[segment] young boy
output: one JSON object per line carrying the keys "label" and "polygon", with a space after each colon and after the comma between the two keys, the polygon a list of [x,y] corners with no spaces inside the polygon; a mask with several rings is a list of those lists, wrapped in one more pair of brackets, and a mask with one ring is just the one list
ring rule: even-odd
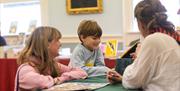
{"label": "young boy", "polygon": [[81,22],[78,28],[78,31],[77,31],[79,38],[81,42],[81,44],[78,44],[74,50],[70,59],[69,67],[70,66],[75,67],[79,67],[86,71],[87,72],[89,77],[92,76],[94,76],[105,75],[109,68],[106,67],[104,62],[104,58],[102,53],[99,47],[99,42],[100,44],[101,40],[102,31],[100,27],[97,23],[96,21],[89,20],[85,20]]}

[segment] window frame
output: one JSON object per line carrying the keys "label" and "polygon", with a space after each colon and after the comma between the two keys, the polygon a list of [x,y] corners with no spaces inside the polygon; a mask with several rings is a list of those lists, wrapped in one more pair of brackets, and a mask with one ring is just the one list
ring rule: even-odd
{"label": "window frame", "polygon": [[[30,1],[22,0],[24,1],[10,2],[1,2],[0,5],[0,21],[1,25],[0,27],[1,35],[4,36],[16,36],[20,34],[21,33],[25,33],[25,35],[29,35],[32,31],[29,31],[31,27],[34,27],[35,28],[36,27],[41,25],[42,24],[41,21],[41,11],[40,0],[28,0]],[[11,5],[17,8],[19,7],[22,8],[20,7],[26,7],[26,9],[32,7],[30,6],[31,4],[34,5],[34,8],[39,11],[39,14],[35,13],[36,15],[31,14],[28,17],[30,18],[26,19],[21,19],[17,18],[17,17],[13,19],[13,18],[11,20],[7,18],[7,16],[5,13],[4,16],[2,12],[4,12],[8,14],[9,12],[7,12],[7,9],[9,8],[2,8],[4,7],[8,7],[9,4],[9,6]],[[19,30],[17,29],[15,33],[9,33],[11,25],[11,24],[15,19],[18,23],[21,22],[21,23],[16,25],[15,23],[15,26],[21,30]],[[16,17],[15,16],[15,15],[13,16],[9,15],[9,17]],[[29,10],[31,11],[33,10],[34,12],[34,9]],[[18,9],[12,9],[14,10],[18,10]],[[11,11],[12,14],[14,11],[13,12],[10,10],[8,11]],[[26,15],[30,14],[28,12],[28,14],[24,14]],[[33,22],[35,26],[35,27],[33,26]],[[19,28],[20,27],[22,27],[23,25],[23,28]],[[36,16],[35,19],[34,16],[35,16]],[[39,4],[38,6],[36,5]],[[19,9],[19,11],[20,10],[22,9]],[[21,14],[20,12],[19,15]],[[33,15],[33,18],[30,17],[32,17]],[[27,3],[27,7],[26,5]],[[29,7],[28,5],[29,3]],[[24,11],[26,11],[25,9]],[[26,16],[25,18],[27,18]],[[33,21],[37,21],[35,22]],[[24,3],[24,6],[23,5]],[[17,7],[16,6],[17,4]],[[24,23],[25,22],[27,23]]]}

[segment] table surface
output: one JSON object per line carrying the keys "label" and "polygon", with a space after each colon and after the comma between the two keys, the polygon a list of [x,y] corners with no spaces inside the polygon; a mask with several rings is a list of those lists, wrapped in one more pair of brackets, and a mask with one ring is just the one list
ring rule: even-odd
{"label": "table surface", "polygon": [[[141,91],[137,89],[132,90],[131,88],[131,90],[129,89],[124,88],[121,83],[116,83],[118,84],[108,84],[107,86],[94,90],[97,91]],[[83,79],[71,81],[69,82],[81,82],[84,83],[82,82],[87,83],[107,83],[108,82],[106,78],[106,76],[99,76],[95,77],[90,77],[86,79]]]}

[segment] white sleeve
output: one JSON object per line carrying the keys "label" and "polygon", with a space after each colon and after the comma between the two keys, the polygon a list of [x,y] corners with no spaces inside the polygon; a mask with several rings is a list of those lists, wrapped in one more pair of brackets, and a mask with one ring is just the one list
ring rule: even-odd
{"label": "white sleeve", "polygon": [[137,56],[137,57],[132,64],[127,67],[124,72],[122,80],[122,83],[125,88],[129,88],[133,89],[135,88],[139,88],[146,84],[147,82],[151,77],[151,67],[153,63],[153,61],[155,61],[157,49],[156,42],[155,42],[151,39],[146,39],[148,40],[144,40],[141,46],[141,48]]}

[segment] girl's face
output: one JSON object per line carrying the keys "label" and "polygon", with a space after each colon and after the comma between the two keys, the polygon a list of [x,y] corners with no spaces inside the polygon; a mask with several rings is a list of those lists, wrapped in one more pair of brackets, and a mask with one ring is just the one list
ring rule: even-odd
{"label": "girl's face", "polygon": [[92,51],[100,47],[99,46],[99,45],[101,41],[100,37],[90,36],[85,37],[87,38],[83,38],[83,36],[81,36],[82,42],[85,47]]}
{"label": "girl's face", "polygon": [[48,49],[51,56],[54,57],[58,56],[59,54],[59,49],[61,46],[61,44],[60,39],[53,39],[49,44],[49,45]]}

